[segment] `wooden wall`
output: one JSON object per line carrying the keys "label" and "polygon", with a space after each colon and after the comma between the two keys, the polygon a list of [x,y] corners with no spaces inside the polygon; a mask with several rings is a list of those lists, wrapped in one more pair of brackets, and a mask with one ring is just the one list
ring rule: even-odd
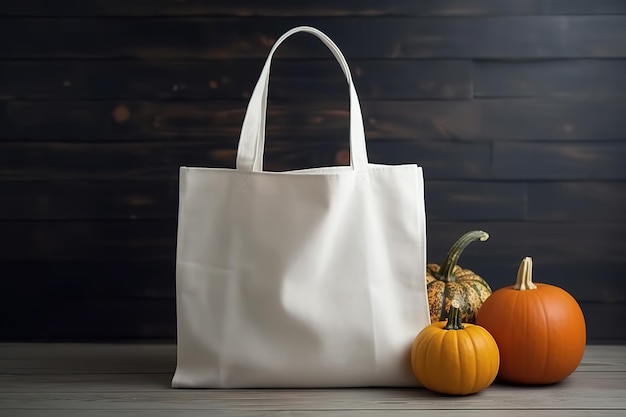
{"label": "wooden wall", "polygon": [[[626,290],[626,0],[406,0],[294,1],[106,0],[3,0],[0,6],[0,338],[6,340],[111,340],[128,338],[171,339],[175,336],[174,263],[179,165],[232,167],[243,113],[263,60],[276,37],[300,23],[315,26],[329,34],[348,56],[362,102],[371,161],[381,163],[418,163],[425,168],[429,262],[440,262],[450,244],[465,231],[480,228],[491,233],[491,240],[470,246],[460,263],[479,272],[496,288],[512,283],[522,257],[534,257],[536,280],[563,286],[579,300],[587,317],[590,342],[626,341]],[[273,68],[266,165],[277,170],[346,163],[347,92],[337,65],[314,38],[300,35],[283,45]]]}

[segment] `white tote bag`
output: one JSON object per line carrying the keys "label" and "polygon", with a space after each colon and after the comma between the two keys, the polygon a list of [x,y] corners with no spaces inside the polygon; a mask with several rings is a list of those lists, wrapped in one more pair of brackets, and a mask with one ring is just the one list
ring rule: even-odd
{"label": "white tote bag", "polygon": [[[410,367],[410,347],[417,333],[429,323],[425,276],[426,243],[422,169],[416,165],[377,165],[368,163],[361,109],[346,60],[336,45],[319,30],[309,27],[297,27],[285,33],[273,46],[249,102],[240,137],[235,170],[181,167],[177,251],[177,367],[171,384],[176,388],[354,387],[375,386],[417,386]],[[264,172],[262,166],[270,63],[275,50],[286,38],[299,31],[316,35],[333,53],[345,73],[350,95],[350,166],[320,168],[286,172]]]}

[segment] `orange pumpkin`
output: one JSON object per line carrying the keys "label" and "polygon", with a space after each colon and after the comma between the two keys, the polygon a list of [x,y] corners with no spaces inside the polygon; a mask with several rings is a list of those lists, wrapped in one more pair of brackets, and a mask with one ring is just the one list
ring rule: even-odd
{"label": "orange pumpkin", "polygon": [[527,384],[550,384],[563,380],[575,370],[581,361],[586,346],[586,328],[584,316],[579,305],[571,295],[561,288],[551,285],[532,282],[532,259],[528,256],[521,263],[515,285],[499,289],[492,294],[483,304],[477,315],[477,324],[487,329],[497,342],[500,351],[501,359],[499,378],[512,383]]}
{"label": "orange pumpkin", "polygon": [[482,327],[460,321],[459,300],[453,300],[451,304],[450,315],[447,322],[443,321],[429,325],[419,333],[413,343],[411,351],[411,363],[413,372],[416,378],[424,387],[435,392],[452,395],[465,395],[478,392],[487,387],[494,381],[498,372],[499,358],[498,347],[493,337]]}

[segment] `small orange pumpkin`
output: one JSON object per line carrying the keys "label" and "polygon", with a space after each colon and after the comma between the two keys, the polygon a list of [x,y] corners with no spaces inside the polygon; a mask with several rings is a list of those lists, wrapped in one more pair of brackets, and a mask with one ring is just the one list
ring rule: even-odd
{"label": "small orange pumpkin", "polygon": [[483,304],[477,315],[477,324],[483,326],[492,334],[499,346],[501,357],[499,378],[509,382],[523,384],[550,384],[563,380],[575,370],[581,361],[586,346],[586,329],[585,320],[580,306],[572,296],[561,288],[551,285],[532,282],[532,259],[528,257],[521,262],[515,285],[499,289],[492,294]]}
{"label": "small orange pumpkin", "polygon": [[495,379],[498,371],[499,361],[498,347],[493,337],[482,327],[460,321],[460,304],[457,299],[451,302],[450,314],[447,323],[442,321],[429,325],[419,333],[413,343],[411,351],[411,363],[413,372],[418,381],[426,388],[438,393],[454,395],[464,395],[476,393],[489,386]]}
{"label": "small orange pumpkin", "polygon": [[431,323],[447,319],[451,300],[458,300],[461,305],[461,322],[474,323],[476,313],[484,301],[492,292],[487,282],[477,274],[468,269],[464,269],[457,265],[458,259],[465,248],[472,242],[477,240],[484,241],[490,237],[486,232],[478,230],[468,232],[459,238],[449,250],[441,266],[434,264],[427,264],[426,277]]}

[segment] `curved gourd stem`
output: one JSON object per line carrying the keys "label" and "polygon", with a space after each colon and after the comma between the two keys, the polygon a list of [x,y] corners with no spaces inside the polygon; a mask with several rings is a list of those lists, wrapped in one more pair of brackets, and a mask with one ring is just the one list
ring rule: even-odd
{"label": "curved gourd stem", "polygon": [[448,252],[439,272],[439,274],[444,282],[451,282],[455,280],[454,276],[452,274],[453,269],[457,264],[459,258],[464,249],[471,243],[477,240],[485,241],[489,238],[489,234],[483,231],[476,230],[468,232],[462,236],[456,241]]}
{"label": "curved gourd stem", "polygon": [[457,300],[453,300],[451,304],[450,311],[447,323],[443,330],[458,330],[465,329],[461,322],[460,317],[460,302]]}
{"label": "curved gourd stem", "polygon": [[522,260],[519,268],[516,282],[513,288],[516,290],[530,290],[537,289],[537,287],[532,281],[532,271],[533,263],[531,257],[527,257]]}

